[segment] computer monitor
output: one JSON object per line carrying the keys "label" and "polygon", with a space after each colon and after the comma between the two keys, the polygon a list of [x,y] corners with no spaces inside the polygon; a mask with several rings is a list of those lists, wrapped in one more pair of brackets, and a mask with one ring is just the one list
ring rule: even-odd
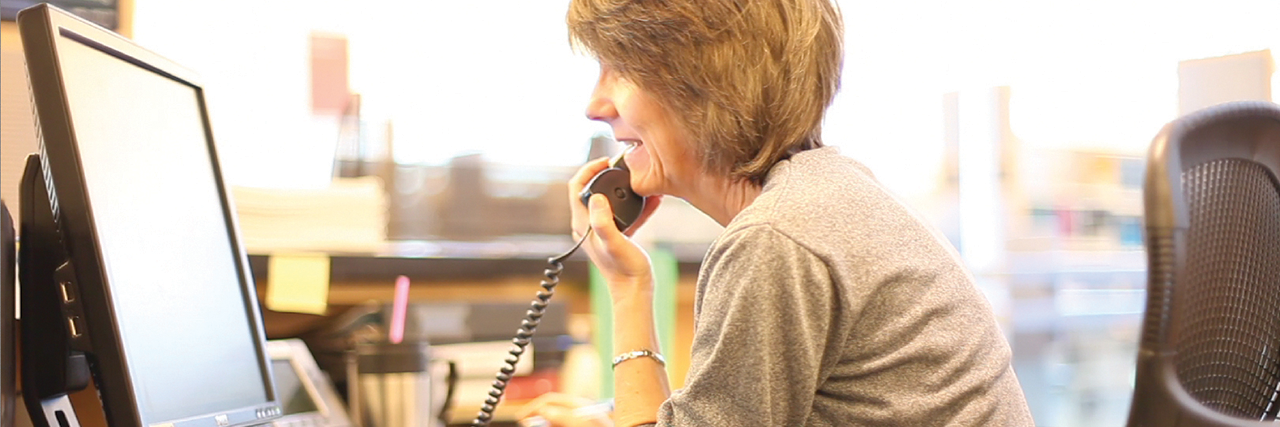
{"label": "computer monitor", "polygon": [[[56,272],[56,286],[61,286],[61,312],[74,348],[85,353],[110,426],[219,427],[260,424],[279,415],[255,288],[220,169],[210,129],[203,88],[193,73],[111,32],[45,4],[23,10],[18,18],[41,140],[40,153],[53,227],[67,260]],[[25,240],[28,219],[22,218]]]}

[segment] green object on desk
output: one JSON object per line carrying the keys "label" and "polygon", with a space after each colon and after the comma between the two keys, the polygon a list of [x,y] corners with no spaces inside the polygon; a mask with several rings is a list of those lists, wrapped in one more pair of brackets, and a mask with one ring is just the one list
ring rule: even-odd
{"label": "green object on desk", "polygon": [[[655,286],[654,297],[654,315],[661,353],[666,354],[670,353],[674,347],[677,301],[677,286],[679,278],[679,269],[678,260],[671,251],[663,249],[652,249],[648,251],[653,266]],[[590,266],[590,288],[591,308],[595,318],[593,339],[600,358],[600,399],[614,398],[614,380],[611,365],[615,353],[632,349],[613,349],[612,305],[607,285],[595,265]]]}

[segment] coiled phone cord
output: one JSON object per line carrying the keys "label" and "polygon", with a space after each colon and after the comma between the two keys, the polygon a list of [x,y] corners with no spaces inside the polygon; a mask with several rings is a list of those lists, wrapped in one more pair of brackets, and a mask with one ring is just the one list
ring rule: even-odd
{"label": "coiled phone cord", "polygon": [[559,284],[559,275],[563,269],[562,262],[578,250],[593,231],[589,228],[571,249],[562,254],[548,259],[549,267],[544,270],[544,278],[541,282],[542,289],[538,291],[521,325],[512,341],[513,346],[508,350],[509,356],[504,360],[504,364],[499,370],[484,403],[471,424],[474,427],[484,427],[488,426],[507,386],[514,374],[520,358],[529,344],[554,292],[554,288]]}

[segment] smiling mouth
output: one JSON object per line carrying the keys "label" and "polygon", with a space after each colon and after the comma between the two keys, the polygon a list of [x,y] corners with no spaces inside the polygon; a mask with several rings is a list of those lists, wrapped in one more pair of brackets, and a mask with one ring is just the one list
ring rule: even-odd
{"label": "smiling mouth", "polygon": [[627,143],[625,148],[612,158],[608,163],[611,167],[619,167],[626,168],[626,165],[624,159],[626,155],[635,150],[639,145],[638,143]]}

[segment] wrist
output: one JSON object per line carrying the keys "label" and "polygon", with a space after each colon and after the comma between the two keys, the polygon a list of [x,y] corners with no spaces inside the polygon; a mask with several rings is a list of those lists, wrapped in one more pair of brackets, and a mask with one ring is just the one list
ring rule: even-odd
{"label": "wrist", "polygon": [[611,291],[611,301],[615,313],[629,313],[639,309],[648,310],[652,310],[654,302],[654,298],[652,290],[635,290],[624,292]]}
{"label": "wrist", "polygon": [[640,358],[648,358],[654,361],[660,366],[665,367],[666,363],[665,358],[659,353],[655,351],[644,348],[625,352],[619,354],[613,358],[611,363],[612,369],[616,371],[618,367],[621,363]]}
{"label": "wrist", "polygon": [[651,305],[653,300],[654,288],[653,278],[647,275],[642,277],[613,280],[609,282],[609,288],[611,300],[615,306],[626,304],[642,304]]}

